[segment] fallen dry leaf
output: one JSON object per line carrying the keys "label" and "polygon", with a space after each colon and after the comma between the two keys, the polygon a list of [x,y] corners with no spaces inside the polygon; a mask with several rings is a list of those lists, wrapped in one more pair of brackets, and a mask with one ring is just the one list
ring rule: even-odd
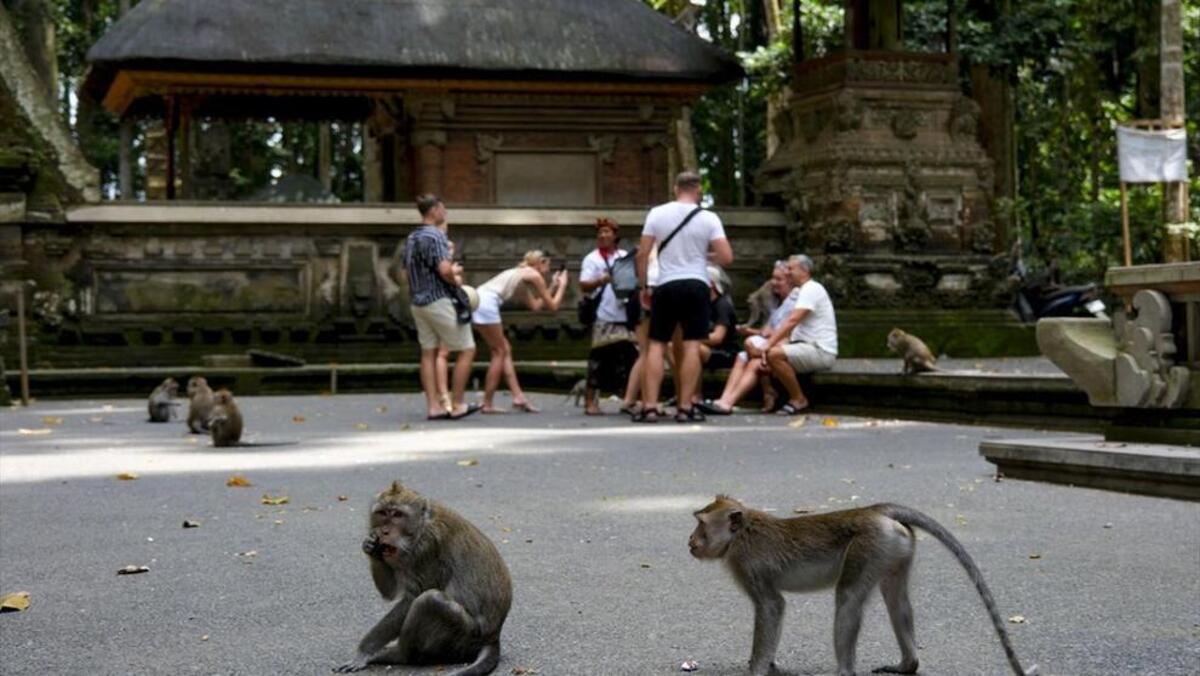
{"label": "fallen dry leaf", "polygon": [[294,415],[292,421],[295,423],[302,423],[306,421],[306,417],[302,415]]}
{"label": "fallen dry leaf", "polygon": [[805,426],[807,422],[807,415],[800,415],[790,422],[788,424],[789,427],[795,429],[801,428]]}
{"label": "fallen dry leaf", "polygon": [[1030,554],[1029,557],[1032,560],[1037,560],[1042,558],[1043,557],[1039,554]]}
{"label": "fallen dry leaf", "polygon": [[137,473],[131,472],[123,472],[116,475],[116,479],[127,481],[136,480],[140,477]]}
{"label": "fallen dry leaf", "polygon": [[680,666],[680,670],[684,672],[692,672],[697,671],[699,667],[698,663],[694,660],[684,660]]}
{"label": "fallen dry leaf", "polygon": [[640,567],[644,569],[649,569],[651,568],[651,564],[647,563],[642,563],[641,562]]}
{"label": "fallen dry leaf", "polygon": [[513,667],[510,672],[514,676],[531,676],[539,673],[535,669],[528,667]]}
{"label": "fallen dry leaf", "polygon": [[958,525],[962,526],[967,524],[967,520],[965,516],[958,514],[955,518]]}
{"label": "fallen dry leaf", "polygon": [[400,430],[402,431],[406,431],[411,429],[412,428],[411,424],[407,423],[405,423],[401,425]]}
{"label": "fallen dry leaf", "polygon": [[466,467],[477,466],[479,463],[477,459],[467,459],[463,460],[456,461],[457,466]]}
{"label": "fallen dry leaf", "polygon": [[56,426],[61,425],[64,421],[63,417],[53,416],[44,416],[42,419],[43,424],[49,426]]}
{"label": "fallen dry leaf", "polygon": [[283,496],[273,497],[266,493],[265,492],[260,500],[261,504],[270,505],[279,505],[286,504],[290,501],[288,496]]}
{"label": "fallen dry leaf", "polygon": [[256,550],[250,550],[243,552],[239,552],[234,555],[238,557],[251,558],[256,557],[258,553]]}
{"label": "fallen dry leaf", "polygon": [[18,433],[24,435],[46,435],[51,434],[52,430],[45,428],[29,429],[31,428],[19,428]]}
{"label": "fallen dry leaf", "polygon": [[798,514],[805,514],[812,513],[816,509],[809,507],[797,507],[793,509],[793,513]]}
{"label": "fallen dry leaf", "polygon": [[340,495],[336,497],[338,501],[343,502],[347,501],[349,499],[348,496],[342,495]]}
{"label": "fallen dry leaf", "polygon": [[383,414],[381,413],[385,413],[388,411],[388,407],[385,405],[381,405],[376,408],[377,412]]}
{"label": "fallen dry leaf", "polygon": [[226,482],[226,487],[248,487],[252,486],[251,482],[242,475],[238,474],[230,477]]}
{"label": "fallen dry leaf", "polygon": [[1026,622],[1026,618],[1022,615],[1015,615],[1008,618],[1008,621],[1013,624],[1023,624]]}
{"label": "fallen dry leaf", "polygon": [[139,574],[149,572],[149,567],[145,566],[129,565],[122,568],[117,571],[117,575],[126,575]]}
{"label": "fallen dry leaf", "polygon": [[822,420],[822,426],[825,427],[834,428],[839,426],[838,420],[832,417],[827,417]]}
{"label": "fallen dry leaf", "polygon": [[208,641],[209,639],[209,635],[204,635],[199,639],[202,641]]}
{"label": "fallen dry leaf", "polygon": [[30,604],[30,592],[20,591],[0,597],[0,613],[7,612],[18,612],[26,610]]}
{"label": "fallen dry leaf", "polygon": [[197,521],[187,520],[183,520],[182,528],[186,529],[195,528],[199,528],[201,524]]}
{"label": "fallen dry leaf", "polygon": [[355,429],[361,431],[365,431],[371,429],[367,423],[360,422],[355,424]]}

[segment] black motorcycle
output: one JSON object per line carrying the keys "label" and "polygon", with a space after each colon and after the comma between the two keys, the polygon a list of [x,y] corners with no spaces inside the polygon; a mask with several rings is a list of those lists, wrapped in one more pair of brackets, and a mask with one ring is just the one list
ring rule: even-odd
{"label": "black motorcycle", "polygon": [[1059,281],[1059,273],[1057,265],[1053,261],[1046,271],[1038,274],[1031,274],[1018,253],[1014,251],[1010,280],[1015,288],[1013,308],[1022,322],[1030,323],[1044,317],[1091,316],[1108,320],[1107,308],[1100,296],[1100,289],[1096,283],[1063,286]]}

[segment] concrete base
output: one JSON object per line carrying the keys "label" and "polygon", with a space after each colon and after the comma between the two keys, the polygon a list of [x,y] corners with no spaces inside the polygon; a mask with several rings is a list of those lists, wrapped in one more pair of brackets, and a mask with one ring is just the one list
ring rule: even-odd
{"label": "concrete base", "polygon": [[980,454],[995,465],[1006,477],[1073,485],[1187,500],[1200,501],[1200,448],[1104,441],[1100,436],[1073,436],[1053,438],[987,440],[980,444]]}

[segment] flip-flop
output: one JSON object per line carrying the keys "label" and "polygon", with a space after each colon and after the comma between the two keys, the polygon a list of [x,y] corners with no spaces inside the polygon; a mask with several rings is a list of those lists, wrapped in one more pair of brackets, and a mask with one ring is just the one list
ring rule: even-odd
{"label": "flip-flop", "polygon": [[618,410],[622,414],[632,416],[636,415],[641,409],[640,404],[635,404],[631,405],[624,405]]}
{"label": "flip-flop", "polygon": [[674,417],[675,422],[679,423],[696,422],[705,422],[707,419],[704,413],[694,404],[693,407],[686,410],[679,409]]}
{"label": "flip-flop", "polygon": [[487,408],[481,407],[479,412],[485,415],[492,415],[507,414],[509,411],[503,409],[491,408]]}
{"label": "flip-flop", "polygon": [[439,420],[444,420],[449,419],[451,414],[448,412],[436,415],[427,415],[426,419],[430,421]]}
{"label": "flip-flop", "polygon": [[589,411],[585,410],[584,413],[587,416],[603,416],[606,414],[602,411]]}
{"label": "flip-flop", "polygon": [[732,415],[732,409],[725,409],[717,406],[713,400],[704,400],[706,401],[694,403],[693,407],[698,408],[704,413],[711,415],[724,416]]}
{"label": "flip-flop", "polygon": [[466,410],[458,414],[451,414],[449,417],[450,420],[459,420],[469,416],[480,411],[482,407],[478,404],[471,403],[467,406]]}
{"label": "flip-flop", "polygon": [[785,415],[790,416],[798,414],[808,409],[810,405],[806,404],[803,406],[797,407],[788,402],[781,407],[777,413],[779,415]]}
{"label": "flip-flop", "polygon": [[637,413],[631,416],[631,421],[637,423],[658,423],[660,415],[658,410],[654,409],[646,409],[637,412]]}
{"label": "flip-flop", "polygon": [[539,413],[542,411],[527,401],[524,402],[516,403],[512,403],[512,408],[518,411],[522,411],[526,413]]}

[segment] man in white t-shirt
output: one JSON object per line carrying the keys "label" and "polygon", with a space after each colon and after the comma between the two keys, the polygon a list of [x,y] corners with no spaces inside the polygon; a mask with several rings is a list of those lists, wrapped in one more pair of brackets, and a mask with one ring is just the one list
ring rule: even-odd
{"label": "man in white t-shirt", "polygon": [[[649,348],[643,371],[642,409],[633,419],[638,422],[657,422],[658,400],[664,368],[665,344],[670,341],[677,328],[681,330],[683,343],[682,358],[677,366],[680,371],[680,391],[676,393],[679,408],[675,417],[677,422],[702,421],[703,414],[691,405],[698,391],[701,368],[699,350],[700,342],[708,337],[710,317],[709,281],[707,267],[710,262],[725,268],[733,261],[733,254],[720,220],[715,214],[700,207],[702,192],[700,176],[693,172],[683,172],[677,176],[675,183],[675,201],[654,207],[647,215],[638,250],[637,265],[643,307],[650,311]],[[647,285],[647,269],[651,249],[657,249],[659,276],[652,294]]]}
{"label": "man in white t-shirt", "polygon": [[763,349],[762,361],[782,383],[789,394],[789,402],[781,409],[784,414],[796,414],[808,407],[809,403],[795,374],[826,370],[833,366],[838,350],[836,319],[832,302],[825,288],[812,278],[813,262],[807,255],[799,254],[788,258],[788,273],[795,285],[786,302],[791,302],[793,308],[790,314],[772,335]]}

